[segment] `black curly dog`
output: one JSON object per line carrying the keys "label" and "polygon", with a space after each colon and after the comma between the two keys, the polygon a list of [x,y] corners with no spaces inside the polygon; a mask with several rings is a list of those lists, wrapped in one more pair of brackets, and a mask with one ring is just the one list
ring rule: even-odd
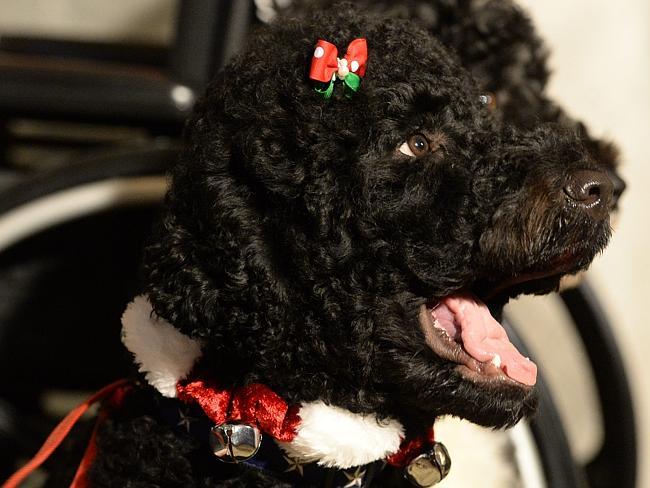
{"label": "black curly dog", "polygon": [[[298,21],[284,20],[253,35],[245,51],[211,84],[188,125],[186,149],[173,171],[163,220],[145,256],[146,293],[157,315],[204,344],[200,367],[231,388],[262,382],[291,405],[318,400],[350,411],[399,420],[407,433],[424,431],[439,415],[453,414],[487,426],[510,426],[535,409],[535,388],[510,379],[494,365],[473,360],[458,343],[443,334],[435,335],[422,317],[447,297],[470,293],[486,302],[495,315],[509,298],[522,293],[544,293],[556,289],[561,276],[584,269],[608,242],[612,186],[580,134],[557,125],[540,125],[523,129],[506,125],[490,110],[471,76],[439,41],[411,22],[359,14],[352,7],[344,6]],[[141,386],[101,425],[91,478],[94,486],[290,486],[289,473],[261,470],[246,464],[224,464],[216,459],[207,445],[178,431],[159,414],[163,398],[149,386]],[[368,69],[358,92],[350,96],[338,81],[331,100],[318,95],[307,75],[316,40],[325,39],[343,50],[353,39],[365,36],[369,47]],[[395,475],[387,468],[376,476],[373,486],[387,486]]]}

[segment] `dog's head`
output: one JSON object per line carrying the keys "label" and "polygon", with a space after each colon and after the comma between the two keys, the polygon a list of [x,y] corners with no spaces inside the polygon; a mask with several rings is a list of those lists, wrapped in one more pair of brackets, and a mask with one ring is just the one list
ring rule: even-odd
{"label": "dog's head", "polygon": [[[472,75],[486,98],[489,107],[497,118],[521,129],[528,130],[541,123],[548,122],[557,123],[578,134],[593,158],[614,184],[613,205],[615,209],[626,185],[618,171],[619,157],[617,147],[609,141],[594,136],[583,123],[567,115],[559,105],[549,98],[546,90],[550,72],[547,66],[548,50],[529,17],[514,0],[405,0],[398,2],[387,0],[356,0],[355,6],[389,18],[401,19],[421,25],[445,46],[457,55],[461,63]],[[337,0],[292,0],[289,4],[281,2],[284,8],[277,7],[281,15],[307,15],[315,10],[332,8]]]}
{"label": "dog's head", "polygon": [[[207,91],[188,127],[187,148],[173,175],[164,218],[157,240],[146,252],[147,290],[156,312],[183,331],[204,341],[204,365],[233,386],[262,381],[293,403],[320,399],[349,409],[395,416],[409,423],[430,422],[435,415],[455,414],[485,425],[509,425],[534,409],[534,367],[515,351],[483,303],[495,308],[520,292],[546,292],[556,287],[561,275],[584,269],[607,242],[611,183],[601,174],[576,135],[548,125],[524,133],[498,125],[466,70],[434,38],[408,23],[364,16],[347,7],[306,20],[281,22],[254,35],[244,53],[231,63]],[[357,93],[350,94],[339,80],[330,99],[320,97],[307,75],[318,38],[336,45],[341,57],[351,40],[366,37],[369,49],[367,72]]]}

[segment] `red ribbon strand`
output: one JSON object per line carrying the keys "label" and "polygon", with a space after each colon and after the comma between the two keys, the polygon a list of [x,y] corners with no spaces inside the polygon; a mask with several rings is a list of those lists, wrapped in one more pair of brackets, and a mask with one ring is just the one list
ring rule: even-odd
{"label": "red ribbon strand", "polygon": [[[106,409],[113,405],[119,405],[127,391],[131,388],[130,380],[123,379],[106,386],[70,412],[54,429],[45,441],[41,448],[30,461],[17,471],[3,484],[1,488],[16,488],[34,471],[48,459],[64,440],[81,417],[93,404],[107,399],[110,404],[105,406],[104,413],[101,413],[96,424],[95,430],[99,424],[106,414]],[[88,468],[92,463],[96,454],[95,440],[95,431],[70,488],[84,488],[88,486],[87,474]]]}
{"label": "red ribbon strand", "polygon": [[424,435],[409,439],[405,439],[400,446],[400,449],[395,453],[386,458],[386,462],[392,466],[402,468],[408,465],[411,461],[424,452],[425,448],[432,446],[435,441],[434,436],[433,426],[431,426]]}

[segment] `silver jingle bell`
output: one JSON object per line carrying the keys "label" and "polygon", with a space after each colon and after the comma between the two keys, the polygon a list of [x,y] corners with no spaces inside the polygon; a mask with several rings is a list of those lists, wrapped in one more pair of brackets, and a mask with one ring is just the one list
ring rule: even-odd
{"label": "silver jingle bell", "polygon": [[257,427],[248,424],[228,423],[225,423],[215,426],[211,429],[210,440],[211,447],[216,457],[223,462],[234,463],[245,461],[253,457],[257,452],[261,444],[262,437],[261,433]]}
{"label": "silver jingle bell", "polygon": [[435,442],[430,451],[422,454],[412,460],[404,470],[405,477],[416,487],[423,488],[434,486],[445,478],[449,472],[451,467],[451,460],[445,446],[441,443]]}

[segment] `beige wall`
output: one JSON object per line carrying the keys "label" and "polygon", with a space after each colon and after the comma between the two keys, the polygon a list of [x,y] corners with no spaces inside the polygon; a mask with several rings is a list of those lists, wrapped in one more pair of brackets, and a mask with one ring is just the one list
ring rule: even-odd
{"label": "beige wall", "polygon": [[629,185],[623,200],[621,217],[610,246],[592,267],[591,275],[614,323],[633,378],[634,393],[640,407],[641,461],[642,477],[640,487],[650,487],[650,445],[650,376],[647,371],[650,342],[650,174],[650,3],[646,0],[627,0],[620,2],[605,0],[519,0],[526,6],[552,50],[551,65],[555,71],[550,86],[550,92],[568,108],[571,113],[584,119],[597,134],[610,137],[621,146],[623,163],[622,172]]}

